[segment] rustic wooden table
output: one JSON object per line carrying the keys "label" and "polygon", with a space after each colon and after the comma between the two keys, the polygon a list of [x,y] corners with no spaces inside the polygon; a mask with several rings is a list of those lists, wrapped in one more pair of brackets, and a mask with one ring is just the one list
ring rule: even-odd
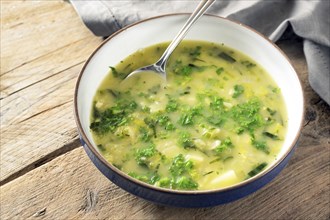
{"label": "rustic wooden table", "polygon": [[291,60],[302,82],[306,97],[306,115],[299,146],[289,164],[275,180],[257,192],[236,202],[211,208],[189,209],[159,206],[129,194],[112,183],[97,170],[88,158],[80,144],[73,116],[73,95],[75,83],[79,72],[90,53],[101,43],[102,39],[92,35],[83,24],[68,1],[52,0],[38,2],[33,0],[20,1],[10,0],[1,0],[1,171],[0,182],[1,186],[0,219],[25,219],[29,218],[46,219],[205,219],[330,219],[330,107],[309,87],[306,63],[302,49],[302,42],[298,39],[284,40],[278,43]]}

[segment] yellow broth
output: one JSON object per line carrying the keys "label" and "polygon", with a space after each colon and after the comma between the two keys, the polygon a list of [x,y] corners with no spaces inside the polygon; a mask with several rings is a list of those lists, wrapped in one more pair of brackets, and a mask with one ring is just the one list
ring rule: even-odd
{"label": "yellow broth", "polygon": [[280,90],[265,70],[249,57],[223,45],[200,41],[183,41],[174,52],[167,64],[167,82],[163,81],[153,75],[139,75],[130,84],[123,86],[122,79],[133,70],[155,62],[164,51],[168,43],[157,44],[140,50],[129,56],[114,67],[110,67],[109,73],[96,92],[92,106],[91,124],[90,126],[94,140],[103,156],[112,164],[131,176],[152,185],[179,190],[202,190],[223,188],[243,181],[257,174],[276,160],[285,136],[287,123],[286,111]]}

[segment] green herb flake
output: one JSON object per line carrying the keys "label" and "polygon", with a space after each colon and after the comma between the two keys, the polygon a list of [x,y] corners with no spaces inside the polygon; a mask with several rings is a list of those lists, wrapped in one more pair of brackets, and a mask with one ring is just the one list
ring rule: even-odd
{"label": "green herb flake", "polygon": [[170,121],[169,116],[165,115],[160,115],[157,117],[157,121],[160,125],[164,126]]}
{"label": "green herb flake", "polygon": [[211,125],[214,125],[220,127],[223,123],[224,125],[225,119],[225,115],[222,115],[221,113],[219,114],[215,114],[208,117],[207,120]]}
{"label": "green herb flake", "polygon": [[169,99],[169,100],[166,106],[166,112],[174,112],[178,109],[178,105],[177,101],[173,99]]}
{"label": "green herb flake", "polygon": [[116,91],[111,89],[107,89],[105,90],[115,98],[118,98],[119,97],[121,93],[118,91]]}
{"label": "green herb flake", "polygon": [[189,76],[192,72],[193,70],[193,68],[188,65],[183,64],[181,60],[176,60],[175,64],[173,66],[173,72],[177,75],[185,76]]}
{"label": "green herb flake", "polygon": [[159,83],[158,85],[156,85],[152,87],[149,89],[148,90],[148,94],[152,94],[156,95],[160,90],[161,87]]}
{"label": "green herb flake", "polygon": [[194,70],[198,72],[202,72],[208,67],[206,66],[199,66],[192,63],[190,63],[187,65],[193,69],[191,70]]}
{"label": "green herb flake", "polygon": [[195,58],[201,54],[201,46],[197,46],[188,54],[191,56],[194,58]]}
{"label": "green herb flake", "polygon": [[170,120],[169,116],[167,115],[160,114],[162,115],[158,115],[157,119],[157,123],[161,126],[165,128],[165,130],[171,131],[169,130],[175,130],[175,126],[174,125]]}
{"label": "green herb flake", "polygon": [[150,182],[148,183],[154,185],[156,182],[160,180],[160,176],[157,174],[155,174],[151,176],[148,182]]}
{"label": "green herb flake", "polygon": [[92,114],[94,119],[98,119],[101,118],[102,115],[100,110],[96,107],[96,102],[94,102],[93,105],[93,110]]}
{"label": "green herb flake", "polygon": [[184,147],[186,149],[190,148],[194,148],[196,147],[193,141],[192,140],[190,133],[183,131],[185,132],[181,132],[179,136],[179,140],[178,141],[180,146]]}
{"label": "green herb flake", "polygon": [[244,93],[244,87],[241,85],[235,85],[234,88],[234,92],[232,96],[233,98],[237,98],[238,97],[242,94]]}
{"label": "green herb flake", "polygon": [[98,144],[97,147],[100,151],[105,152],[106,150],[106,149],[102,144]]}
{"label": "green herb flake", "polygon": [[187,126],[195,124],[194,123],[194,117],[198,115],[201,115],[201,110],[203,110],[199,107],[195,107],[193,108],[192,108],[183,113],[179,119],[179,123],[183,126]]}
{"label": "green herb flake", "polygon": [[143,106],[141,110],[146,113],[150,113],[150,107],[146,106]]}
{"label": "green herb flake", "polygon": [[267,165],[267,164],[268,163],[264,162],[260,164],[250,171],[248,174],[249,177],[252,177],[256,175],[262,171]]}
{"label": "green herb flake", "polygon": [[244,128],[240,127],[239,127],[235,129],[236,134],[242,134],[244,132]]}
{"label": "green herb flake", "polygon": [[116,78],[124,79],[123,78],[127,75],[121,72],[118,72],[116,68],[111,66],[108,67],[112,70],[111,71],[112,75]]}
{"label": "green herb flake", "polygon": [[112,73],[114,77],[118,77],[119,75],[119,74],[116,69],[115,67],[109,66],[109,68],[110,68]]}
{"label": "green herb flake", "polygon": [[228,137],[226,138],[222,141],[220,145],[215,148],[215,152],[218,154],[220,154],[229,149],[233,147],[233,145],[231,139]]}
{"label": "green herb flake", "polygon": [[140,136],[139,134],[139,139],[144,142],[148,142],[150,141],[152,136],[149,131],[150,130],[145,127],[140,127],[139,130]]}
{"label": "green herb flake", "polygon": [[188,113],[184,114],[180,117],[179,122],[180,124],[184,126],[191,125],[193,124],[193,116],[194,115]]}
{"label": "green herb flake", "polygon": [[209,97],[211,98],[210,107],[213,110],[219,110],[224,108],[224,106],[223,102],[224,102],[223,98],[222,98],[215,96],[211,96],[213,97]]}
{"label": "green herb flake", "polygon": [[279,139],[278,135],[273,134],[269,132],[266,131],[262,133],[263,135],[274,140],[279,140]]}
{"label": "green herb flake", "polygon": [[209,162],[209,164],[212,164],[216,162],[222,161],[222,158],[218,157],[220,158],[217,158]]}
{"label": "green herb flake", "polygon": [[191,87],[187,86],[189,87],[187,87],[181,92],[178,94],[181,96],[190,94]]}
{"label": "green herb flake", "polygon": [[[108,132],[113,132],[119,127],[126,124],[129,120],[129,119],[128,115],[137,108],[137,104],[133,101],[123,104],[125,103],[118,103],[114,106],[102,112],[98,111],[97,113],[93,113],[93,115],[95,115],[99,117],[93,119],[95,120],[91,123],[90,128],[93,131],[99,134],[104,134]],[[93,108],[95,112],[95,110],[97,108]]]}
{"label": "green herb flake", "polygon": [[275,110],[273,110],[267,107],[266,109],[268,113],[272,116],[276,114],[277,111]]}
{"label": "green herb flake", "polygon": [[165,126],[165,130],[172,131],[176,129],[175,125],[171,122],[167,122],[167,124]]}
{"label": "green herb flake", "polygon": [[271,87],[270,85],[271,91],[275,94],[279,94],[281,90],[279,89],[281,88],[275,87]]}
{"label": "green herb flake", "polygon": [[257,99],[252,99],[245,103],[239,104],[235,106],[232,107],[230,113],[232,119],[239,125],[240,129],[248,130],[251,133],[257,128],[261,127],[264,123],[263,117],[261,116],[260,111],[261,102]]}
{"label": "green herb flake", "polygon": [[128,175],[134,178],[144,182],[149,182],[149,177],[146,175],[140,175],[134,172],[129,172]]}
{"label": "green herb flake", "polygon": [[222,73],[223,73],[224,69],[225,68],[221,67],[216,69],[216,74],[219,75]]}
{"label": "green herb flake", "polygon": [[257,65],[247,60],[244,61],[242,61],[241,64],[243,64],[247,69],[248,67],[248,69],[256,66]]}
{"label": "green herb flake", "polygon": [[136,161],[139,165],[143,165],[148,166],[149,161],[147,160],[151,157],[154,156],[156,152],[155,145],[153,144],[149,144],[146,148],[138,149],[137,148],[135,157]]}
{"label": "green herb flake", "polygon": [[184,156],[181,154],[180,154],[175,157],[174,158],[171,165],[169,169],[170,173],[174,176],[179,176],[185,173],[190,171],[193,167],[193,162],[190,160],[185,160]]}
{"label": "green herb flake", "polygon": [[213,173],[215,171],[211,171],[204,173],[203,176],[205,176]]}
{"label": "green herb flake", "polygon": [[150,117],[146,117],[145,119],[144,117],[144,123],[152,130],[153,134],[153,135],[156,139],[157,135],[156,127],[157,123],[157,120],[153,119],[155,118]]}
{"label": "green herb flake", "polygon": [[184,176],[181,177],[176,180],[176,187],[180,189],[187,190],[193,190],[198,188],[198,183],[196,182],[192,179],[188,177]]}
{"label": "green herb flake", "polygon": [[161,178],[158,182],[160,187],[163,187],[170,188],[171,184],[172,180],[173,181],[172,179],[167,177],[165,177]]}
{"label": "green herb flake", "polygon": [[236,62],[236,59],[235,59],[231,56],[224,52],[221,52],[218,56],[224,60],[230,63],[232,63]]}
{"label": "green herb flake", "polygon": [[259,150],[264,152],[264,153],[268,154],[270,153],[269,148],[266,143],[265,141],[260,141],[254,140],[256,139],[252,136],[251,138],[252,144],[255,148]]}

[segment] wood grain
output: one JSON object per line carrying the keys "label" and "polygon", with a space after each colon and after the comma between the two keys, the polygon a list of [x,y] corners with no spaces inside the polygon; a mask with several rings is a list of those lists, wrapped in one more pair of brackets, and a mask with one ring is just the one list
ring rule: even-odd
{"label": "wood grain", "polygon": [[211,208],[189,209],[159,206],[131,195],[114,185],[97,170],[87,157],[82,148],[75,149],[24,175],[12,181],[1,187],[1,219],[24,219],[37,216],[47,219],[157,219],[262,219],[267,215],[267,219],[329,219],[330,215],[329,200],[330,196],[329,155],[330,149],[329,145],[316,145],[318,146],[299,147],[289,164],[275,180],[257,192],[243,199],[221,206]]}
{"label": "wood grain", "polygon": [[[49,76],[62,69],[66,64],[79,61],[75,58],[86,59],[86,51],[83,47],[88,48],[88,54],[96,45],[90,45],[88,41],[85,41],[83,46],[70,48],[71,44],[78,42],[89,37],[97,41],[86,28],[82,28],[82,23],[70,4],[63,1],[1,1],[1,41],[1,76],[2,78],[0,86],[1,90],[1,99],[12,93],[31,84]],[[53,55],[54,59],[48,57]]]}
{"label": "wood grain", "polygon": [[[2,6],[7,10],[2,10],[2,19],[1,56],[1,79],[0,85],[2,94],[1,99],[1,163],[0,185],[5,183],[31,170],[43,161],[49,160],[50,154],[54,157],[75,147],[79,146],[75,123],[73,117],[73,96],[75,82],[84,62],[101,41],[101,39],[94,37],[84,27],[70,4],[59,1],[34,2],[24,1],[3,1]],[[45,30],[32,32],[29,28]],[[18,9],[21,13],[12,13]],[[28,14],[29,16],[22,16],[22,13]],[[42,46],[35,44],[42,42]],[[65,29],[69,29],[68,34]]]}

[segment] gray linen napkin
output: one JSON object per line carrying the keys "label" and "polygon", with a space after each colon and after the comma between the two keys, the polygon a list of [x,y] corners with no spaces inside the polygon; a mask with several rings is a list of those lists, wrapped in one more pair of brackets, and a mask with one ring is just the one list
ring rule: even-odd
{"label": "gray linen napkin", "polygon": [[[265,35],[275,42],[282,36],[289,26],[297,36],[303,38],[303,47],[307,62],[309,74],[309,81],[311,86],[320,96],[324,100],[330,105],[330,74],[329,70],[330,58],[330,0],[239,0],[235,1],[223,0],[217,0],[207,13],[219,15],[240,22],[253,28]],[[187,1],[169,0],[165,1],[145,0],[129,0],[125,1],[103,0],[71,0],[74,7],[87,27],[97,36],[108,36],[120,29],[128,25],[143,19],[163,14],[185,12],[191,13],[197,5],[199,1]]]}

